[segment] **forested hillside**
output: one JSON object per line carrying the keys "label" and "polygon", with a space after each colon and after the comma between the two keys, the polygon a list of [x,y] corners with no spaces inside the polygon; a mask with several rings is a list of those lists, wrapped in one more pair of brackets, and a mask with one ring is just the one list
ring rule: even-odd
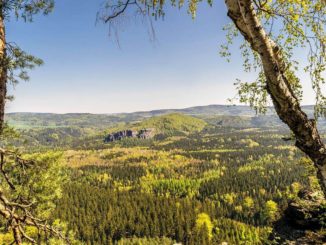
{"label": "forested hillside", "polygon": [[[8,122],[20,126],[15,137],[8,139],[6,143],[24,148],[26,152],[56,152],[62,155],[62,161],[68,178],[64,185],[61,198],[56,201],[56,207],[50,219],[60,221],[66,224],[67,230],[73,232],[78,243],[85,244],[199,244],[220,244],[224,242],[231,244],[266,244],[272,228],[272,222],[278,219],[287,206],[289,200],[296,198],[298,191],[304,187],[318,188],[315,172],[311,162],[293,146],[293,141],[282,138],[291,139],[289,131],[273,124],[261,124],[259,128],[250,124],[254,119],[248,116],[209,115],[193,117],[174,113],[161,116],[127,121],[111,120],[111,116],[83,114],[77,115],[58,115],[35,115],[34,119],[20,114],[8,115]],[[154,138],[148,139],[129,138],[109,143],[104,143],[104,138],[107,133],[118,129],[138,128],[156,128],[157,133]],[[0,243],[5,244],[10,239],[5,235],[0,235]],[[262,116],[260,120],[268,122],[271,116]],[[106,121],[108,126],[101,125],[101,120]],[[48,119],[49,125],[43,125]]]}
{"label": "forested hillside", "polygon": [[[34,128],[38,129],[63,127],[62,128],[70,127],[103,129],[125,124],[139,122],[149,118],[166,115],[177,114],[187,115],[202,119],[212,124],[236,127],[286,127],[277,116],[272,108],[268,108],[266,114],[262,115],[257,113],[248,106],[218,105],[210,105],[208,106],[202,106],[179,109],[157,110],[145,112],[122,113],[112,114],[100,114],[78,113],[59,114],[49,113],[10,113],[6,114],[6,121],[12,126],[19,129],[30,129]],[[304,106],[303,108],[308,115],[313,116],[313,106]],[[322,117],[318,121],[319,127],[326,129],[326,122]]]}

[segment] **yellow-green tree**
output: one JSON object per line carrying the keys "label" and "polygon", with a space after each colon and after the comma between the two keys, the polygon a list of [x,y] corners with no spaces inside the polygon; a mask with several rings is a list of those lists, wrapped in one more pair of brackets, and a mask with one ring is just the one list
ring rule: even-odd
{"label": "yellow-green tree", "polygon": [[244,201],[243,206],[249,209],[250,209],[254,206],[254,202],[252,198],[250,197],[245,197]]}
{"label": "yellow-green tree", "polygon": [[198,236],[203,238],[203,240],[208,242],[212,239],[213,235],[212,230],[213,232],[213,225],[210,218],[208,214],[205,213],[201,213],[197,216],[195,228],[196,234],[198,234]]}
{"label": "yellow-green tree", "polygon": [[279,210],[278,207],[277,203],[271,200],[270,200],[265,203],[263,214],[264,217],[267,221],[271,222],[275,221],[278,215]]}

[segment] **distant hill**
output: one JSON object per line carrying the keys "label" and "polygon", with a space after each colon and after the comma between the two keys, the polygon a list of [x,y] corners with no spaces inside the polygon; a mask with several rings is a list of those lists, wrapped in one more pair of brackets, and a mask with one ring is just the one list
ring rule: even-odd
{"label": "distant hill", "polygon": [[186,133],[200,131],[208,124],[204,120],[190,116],[179,113],[172,113],[170,114],[156,116],[149,118],[143,120],[139,122],[128,123],[124,125],[112,128],[109,131],[111,132],[123,130],[134,130],[151,129],[155,129],[155,134],[162,133],[169,133],[182,132]]}
{"label": "distant hill", "polygon": [[[136,115],[142,117],[150,117],[155,116],[172,113],[180,113],[190,115],[197,115],[195,116],[204,115],[213,115],[236,116],[248,116],[252,117],[257,116],[256,112],[250,106],[240,105],[208,105],[204,106],[198,106],[180,109],[165,109],[146,111],[141,111],[130,113],[124,113],[114,114],[119,116],[123,115],[125,116]],[[303,106],[303,110],[309,115],[313,115],[313,108],[312,104],[307,106]],[[273,107],[268,107],[265,115],[276,115]]]}
{"label": "distant hill", "polygon": [[188,132],[200,131],[208,124],[204,120],[190,116],[178,113],[171,113],[173,114],[169,114],[160,116],[152,117],[141,122],[134,124],[134,128],[138,129],[147,128],[155,128],[155,130],[157,130],[161,132],[173,131]]}
{"label": "distant hill", "polygon": [[[167,109],[138,112],[128,113],[106,114],[72,113],[64,114],[42,113],[10,113],[6,114],[6,119],[9,124],[17,128],[27,129],[34,128],[76,127],[83,128],[88,128],[105,129],[122,124],[138,122],[157,116],[177,113],[192,116],[203,119],[207,122],[215,125],[239,127],[266,127],[283,126],[283,123],[280,121],[275,113],[273,108],[268,108],[266,115],[257,115],[254,110],[247,106],[215,105],[208,105],[206,106],[199,106],[182,109]],[[309,116],[313,116],[313,106],[304,106],[303,108]],[[325,127],[325,120],[320,120],[320,126]],[[155,123],[155,119],[147,121],[148,124]]]}
{"label": "distant hill", "polygon": [[[154,137],[160,139],[170,135],[183,135],[190,132],[200,131],[205,127],[217,126],[217,127],[273,129],[289,131],[286,126],[270,108],[266,115],[256,115],[254,111],[248,106],[238,106],[210,105],[208,106],[201,106],[182,109],[159,110],[144,112],[125,113],[113,114],[100,114],[78,113],[61,114],[43,113],[12,113],[6,114],[6,121],[20,132],[23,132],[18,140],[13,143],[18,146],[23,146],[39,150],[40,146],[47,147],[52,146],[59,147],[68,145],[73,147],[82,145],[89,147],[96,145],[101,146],[105,137],[110,134],[125,130],[138,130],[149,128],[155,128]],[[318,127],[322,134],[326,133],[326,120],[322,119],[318,121]],[[308,106],[303,109],[312,117],[313,106]]]}
{"label": "distant hill", "polygon": [[146,119],[140,122],[129,123],[108,129],[107,133],[104,139],[105,142],[112,142],[121,140],[127,138],[150,139],[156,136],[160,138],[175,135],[183,135],[189,133],[195,132],[199,132],[203,130],[207,124],[204,120],[190,116],[178,113],[165,114],[167,115],[156,116]]}
{"label": "distant hill", "polygon": [[32,128],[41,128],[64,127],[69,127],[73,126],[80,127],[87,127],[106,128],[120,122],[124,122],[124,116],[120,116],[101,114],[79,113],[58,114],[50,113],[27,113],[9,113],[5,115],[5,120],[12,126],[19,128],[27,129]]}

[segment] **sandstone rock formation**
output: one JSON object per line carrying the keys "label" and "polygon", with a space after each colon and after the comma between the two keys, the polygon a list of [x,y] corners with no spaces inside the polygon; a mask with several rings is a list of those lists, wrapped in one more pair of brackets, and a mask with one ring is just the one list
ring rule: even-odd
{"label": "sandstone rock formation", "polygon": [[298,199],[290,202],[287,209],[284,214],[283,217],[274,224],[274,228],[270,238],[275,244],[294,245],[299,245],[318,244],[322,245],[326,244],[325,222],[326,220],[326,204],[322,194],[305,190],[299,191]]}
{"label": "sandstone rock formation", "polygon": [[148,139],[153,137],[154,135],[154,129],[152,128],[148,128],[146,129],[142,129],[138,131],[132,130],[124,130],[116,132],[109,134],[105,137],[104,142],[109,143],[107,142],[112,142],[121,140],[125,138],[131,138]]}

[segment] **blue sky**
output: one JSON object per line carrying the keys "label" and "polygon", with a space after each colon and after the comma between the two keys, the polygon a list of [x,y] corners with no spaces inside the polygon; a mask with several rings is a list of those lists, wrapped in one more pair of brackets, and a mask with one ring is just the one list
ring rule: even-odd
{"label": "blue sky", "polygon": [[[140,23],[134,24],[134,19],[130,19],[128,24],[120,29],[120,49],[109,33],[108,26],[96,22],[96,14],[104,0],[57,0],[54,12],[48,16],[37,16],[32,24],[11,20],[7,26],[8,40],[15,42],[27,51],[43,59],[46,64],[31,72],[31,79],[28,83],[23,82],[9,91],[17,99],[7,104],[7,112],[21,111],[62,113],[75,112],[107,113],[126,112],[165,108],[181,108],[190,106],[212,104],[226,104],[228,99],[236,94],[233,84],[237,78],[251,79],[252,75],[243,73],[237,46],[232,50],[233,58],[231,63],[227,63],[224,59],[219,57],[219,45],[225,41],[225,34],[221,28],[229,22],[223,1],[215,1],[214,6],[210,7],[203,3],[199,7],[197,17],[194,21],[184,10],[168,8],[165,20],[154,22],[156,33],[156,41],[150,41],[147,26]],[[309,104],[313,103],[312,95],[308,83],[303,86],[309,91],[305,94],[304,103]]]}

